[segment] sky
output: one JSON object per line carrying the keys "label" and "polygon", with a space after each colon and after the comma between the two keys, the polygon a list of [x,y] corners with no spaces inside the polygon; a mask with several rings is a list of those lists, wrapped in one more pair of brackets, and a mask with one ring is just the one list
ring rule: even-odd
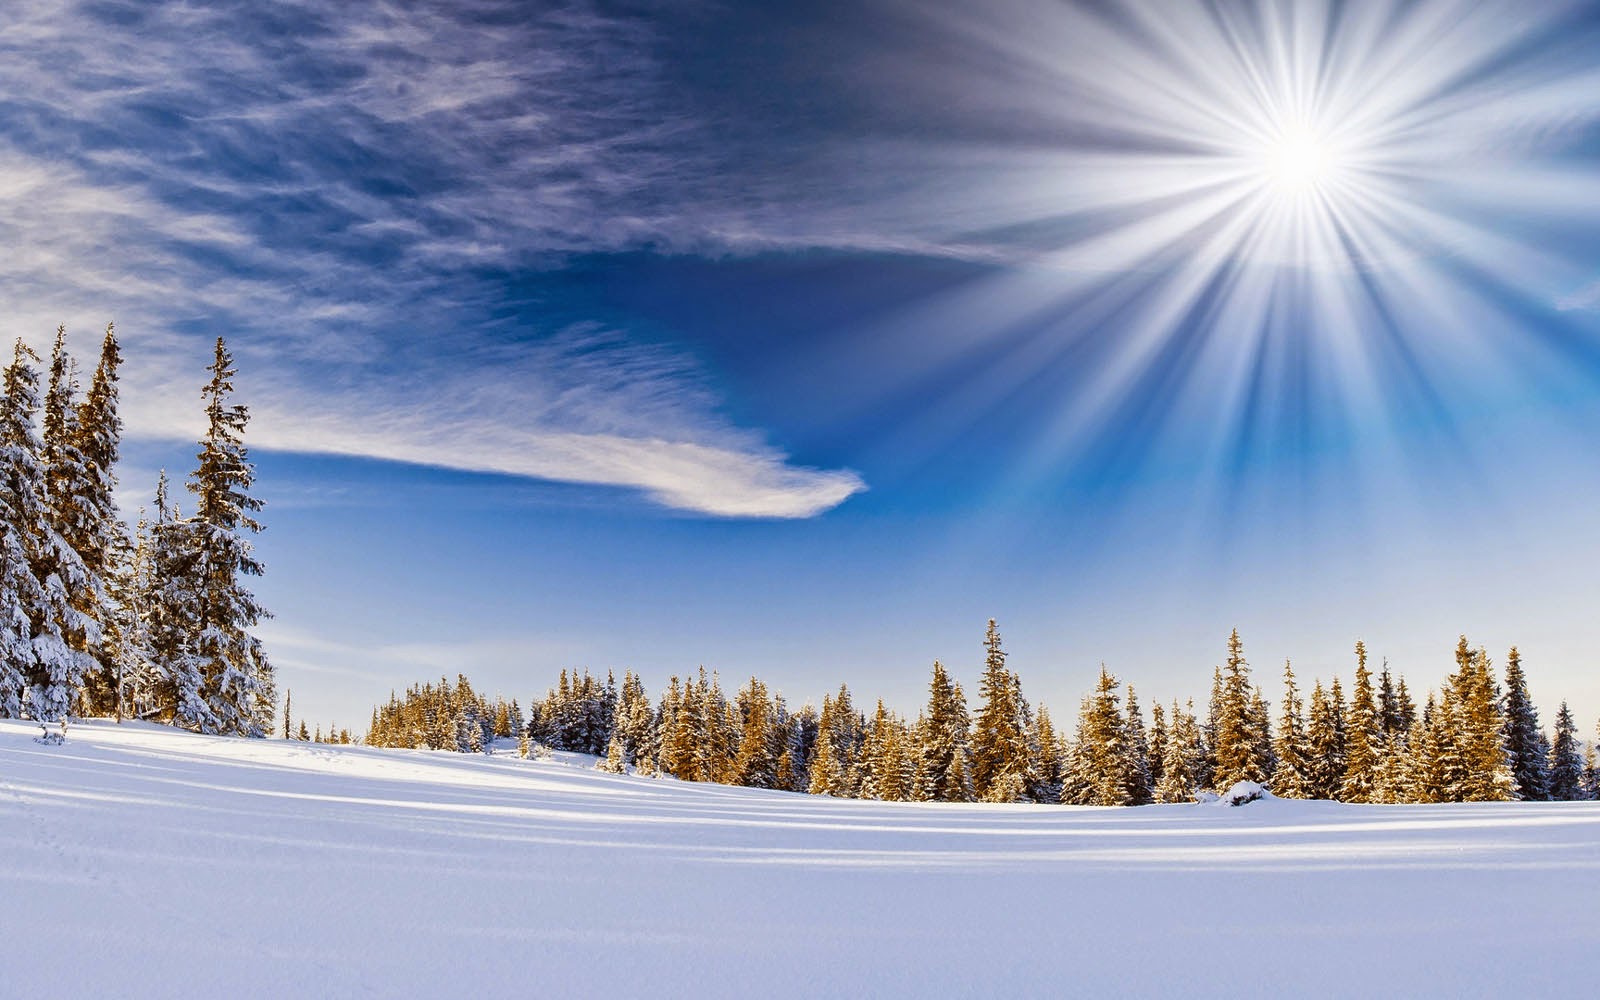
{"label": "sky", "polygon": [[235,354],[264,514],[261,636],[300,717],[358,728],[389,691],[445,674],[528,703],[564,668],[638,670],[651,691],[703,664],[731,686],[756,673],[797,704],[838,686],[914,715],[935,657],[975,688],[986,619],[996,617],[1028,696],[1069,716],[1103,664],[1150,699],[1202,698],[1234,627],[1270,698],[1286,658],[1302,678],[1350,677],[1357,638],[1421,692],[1441,682],[1459,633],[1503,659],[1518,644],[1547,723],[1564,697],[1591,733],[1600,713],[1596,432],[1600,427],[1600,18],[1593,3],[1090,2],[521,3],[485,0],[283,4],[14,0],[0,11],[0,331],[44,347],[59,322],[86,365],[109,321],[124,344],[122,506],[134,518],[163,467],[179,479],[192,468],[210,340],[224,335]]}

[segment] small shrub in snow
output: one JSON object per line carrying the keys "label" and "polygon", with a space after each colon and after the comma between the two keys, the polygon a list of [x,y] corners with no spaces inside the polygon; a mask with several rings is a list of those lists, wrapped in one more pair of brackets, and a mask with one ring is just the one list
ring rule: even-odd
{"label": "small shrub in snow", "polygon": [[1241,781],[1236,783],[1220,796],[1220,803],[1229,806],[1237,806],[1271,797],[1269,792],[1260,784],[1252,781]]}

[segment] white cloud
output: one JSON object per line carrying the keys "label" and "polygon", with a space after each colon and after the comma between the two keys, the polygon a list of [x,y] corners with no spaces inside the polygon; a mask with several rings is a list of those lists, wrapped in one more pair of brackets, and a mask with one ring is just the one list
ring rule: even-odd
{"label": "white cloud", "polygon": [[14,332],[37,340],[65,321],[86,356],[105,320],[116,320],[128,345],[123,408],[130,436],[190,436],[198,429],[194,401],[210,335],[230,336],[255,415],[251,443],[639,489],[665,506],[723,516],[807,517],[829,509],[863,487],[855,474],[794,466],[778,449],[727,421],[691,358],[632,343],[614,330],[593,344],[594,331],[473,326],[486,310],[472,272],[546,265],[554,253],[635,248],[681,228],[677,178],[702,174],[676,136],[695,127],[663,101],[645,27],[575,6],[535,13],[504,3],[372,4],[294,3],[254,12],[164,2],[118,10],[40,2],[8,4],[0,14],[0,93],[13,127],[0,127],[0,243],[16,249],[0,260],[0,287]]}

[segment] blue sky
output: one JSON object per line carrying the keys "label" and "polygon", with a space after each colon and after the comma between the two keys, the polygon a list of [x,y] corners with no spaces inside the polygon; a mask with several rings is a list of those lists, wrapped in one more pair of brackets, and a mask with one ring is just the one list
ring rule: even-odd
{"label": "blue sky", "polygon": [[1442,678],[1459,631],[1495,653],[1520,643],[1547,717],[1562,696],[1592,725],[1600,706],[1593,666],[1600,354],[1600,24],[1587,4],[993,3],[714,4],[335,3],[24,3],[0,11],[0,236],[8,331],[41,345],[60,321],[85,359],[109,319],[125,339],[125,507],[147,502],[157,468],[190,468],[207,339],[223,333],[236,350],[266,510],[260,597],[278,616],[261,630],[300,715],[357,726],[388,689],[464,670],[483,688],[528,699],[566,666],[641,670],[650,689],[703,663],[732,681],[754,671],[800,702],[840,683],[913,712],[935,656],[973,679],[986,617],[997,616],[1029,693],[1069,716],[1101,660],[1152,699],[1203,695],[1229,629],[1238,626],[1270,696],[1286,656],[1306,675],[1349,675],[1356,637],[1423,689]]}

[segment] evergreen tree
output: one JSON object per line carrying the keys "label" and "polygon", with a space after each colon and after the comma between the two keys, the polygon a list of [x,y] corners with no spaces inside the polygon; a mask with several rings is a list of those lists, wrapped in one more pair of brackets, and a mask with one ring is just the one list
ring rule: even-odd
{"label": "evergreen tree", "polygon": [[4,372],[4,397],[0,399],[0,557],[0,664],[0,713],[14,718],[25,712],[34,719],[48,722],[67,716],[91,660],[75,647],[94,627],[72,604],[70,596],[88,585],[81,559],[55,526],[42,443],[33,423],[38,401],[37,355],[20,340],[16,342],[13,361]]}
{"label": "evergreen tree", "polygon": [[752,676],[747,686],[739,692],[738,701],[742,716],[742,726],[733,770],[736,782],[749,787],[772,788],[777,786],[777,760],[774,755],[773,725],[773,710],[766,686]]}
{"label": "evergreen tree", "polygon": [[959,687],[951,681],[942,664],[935,660],[930,685],[930,701],[920,729],[918,799],[924,801],[974,801],[974,795],[968,758],[969,720],[964,698]]}
{"label": "evergreen tree", "polygon": [[1229,654],[1216,709],[1214,756],[1217,767],[1211,781],[1214,788],[1224,790],[1241,780],[1265,784],[1269,780],[1268,761],[1263,755],[1262,748],[1266,740],[1260,729],[1259,711],[1252,711],[1250,677],[1247,662],[1242,655],[1242,644],[1236,628],[1229,637]]}
{"label": "evergreen tree", "polygon": [[1277,762],[1271,786],[1274,794],[1282,798],[1306,799],[1316,797],[1316,787],[1312,777],[1310,740],[1307,733],[1302,700],[1299,695],[1291,664],[1286,659],[1284,671],[1285,694],[1275,747]]}
{"label": "evergreen tree", "polygon": [[1513,646],[1508,655],[1505,677],[1505,689],[1502,701],[1503,736],[1513,778],[1516,784],[1518,799],[1543,802],[1551,797],[1549,782],[1547,758],[1540,745],[1542,733],[1537,712],[1531,701],[1518,649]]}
{"label": "evergreen tree", "polygon": [[1142,714],[1133,685],[1126,685],[1127,699],[1125,730],[1127,765],[1127,799],[1129,805],[1144,805],[1153,802],[1154,784],[1152,780],[1150,758],[1150,747]]}
{"label": "evergreen tree", "polygon": [[1031,739],[1036,765],[1033,771],[1035,778],[1033,786],[1028,789],[1029,798],[1034,802],[1051,803],[1060,802],[1064,775],[1065,755],[1061,737],[1055,729],[1049,711],[1042,705],[1034,716]]}
{"label": "evergreen tree", "polygon": [[1334,799],[1342,785],[1345,772],[1344,748],[1334,699],[1323,687],[1319,679],[1315,683],[1312,695],[1308,722],[1309,772],[1311,797],[1319,799]]}
{"label": "evergreen tree", "polygon": [[1573,801],[1585,798],[1585,787],[1584,760],[1580,754],[1576,726],[1567,704],[1563,701],[1558,712],[1555,733],[1555,739],[1550,751],[1548,773],[1548,799],[1556,801]]}
{"label": "evergreen tree", "polygon": [[1006,667],[1006,658],[995,619],[988,620],[985,642],[985,669],[979,684],[979,693],[985,701],[975,721],[971,738],[971,768],[974,791],[980,798],[987,795],[992,785],[1008,774],[1022,775],[1027,766],[1025,732],[1021,716],[1020,693],[1016,679]]}
{"label": "evergreen tree", "polygon": [[1371,802],[1381,760],[1383,721],[1373,693],[1370,674],[1367,668],[1367,652],[1363,642],[1358,640],[1355,648],[1357,660],[1354,689],[1345,731],[1345,772],[1337,796],[1345,802]]}
{"label": "evergreen tree", "polygon": [[1155,791],[1156,801],[1164,803],[1193,802],[1195,790],[1201,786],[1199,778],[1200,763],[1204,756],[1203,737],[1191,703],[1184,712],[1174,700],[1172,707],[1169,734],[1165,746],[1161,780]]}
{"label": "evergreen tree", "polygon": [[1102,665],[1096,691],[1084,700],[1075,741],[1075,768],[1078,782],[1086,791],[1079,796],[1083,804],[1106,806],[1131,805],[1130,789],[1134,767],[1128,736],[1127,722],[1121,708],[1117,679]]}
{"label": "evergreen tree", "polygon": [[197,496],[194,516],[157,525],[156,567],[170,648],[158,650],[180,696],[174,710],[178,723],[201,731],[261,736],[270,725],[274,705],[273,672],[260,643],[249,631],[268,615],[243,584],[243,577],[260,575],[262,567],[245,535],[262,529],[254,515],[264,504],[248,493],[255,477],[241,438],[249,417],[246,406],[227,403],[236,371],[222,338],[217,339],[210,381],[204,391],[208,427],[188,489]]}
{"label": "evergreen tree", "polygon": [[1168,735],[1165,713],[1162,705],[1158,701],[1152,703],[1152,722],[1149,735],[1149,763],[1152,793],[1160,783]]}

